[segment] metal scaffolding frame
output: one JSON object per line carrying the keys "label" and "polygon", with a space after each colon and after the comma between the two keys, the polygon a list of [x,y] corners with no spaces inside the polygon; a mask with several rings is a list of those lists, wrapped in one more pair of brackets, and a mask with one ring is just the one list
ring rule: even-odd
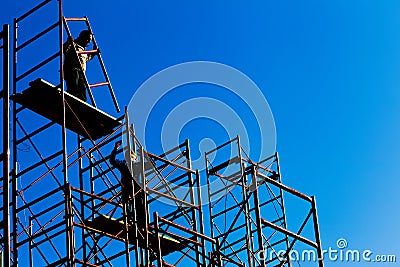
{"label": "metal scaffolding frame", "polygon": [[[97,108],[91,89],[107,85],[115,110],[119,112],[118,104],[96,42],[95,49],[86,51],[98,57],[103,81],[90,84],[86,76],[91,106],[64,91],[63,72],[63,46],[65,33],[71,37],[67,22],[83,22],[92,33],[88,18],[64,18],[62,10],[62,0],[46,0],[14,20],[11,76],[9,70],[9,25],[4,25],[0,37],[3,41],[3,89],[1,93],[3,108],[3,150],[0,159],[3,168],[0,237],[0,248],[5,266],[152,266],[223,266],[292,266],[290,253],[299,241],[315,249],[319,267],[323,266],[315,199],[302,194],[282,184],[277,153],[258,163],[252,161],[241,146],[239,136],[205,154],[207,185],[208,192],[202,192],[200,172],[192,169],[189,140],[160,155],[147,152],[136,137],[127,113],[119,118],[115,118]],[[132,176],[133,198],[126,202],[122,196],[123,184],[121,175],[109,162],[113,143],[122,139],[124,144],[117,154],[125,159]],[[287,193],[310,205],[304,221],[296,228],[288,228],[284,197]],[[28,35],[37,24],[31,22],[25,31],[25,20],[32,20],[45,9],[50,9],[54,16],[48,26],[34,30],[40,33],[33,36]],[[42,43],[51,40],[55,52],[42,51],[35,53]],[[310,220],[312,225],[313,238],[305,235]],[[208,211],[203,211],[203,196],[208,196]],[[11,95],[8,88],[10,76],[13,84]],[[136,201],[142,201],[144,210],[139,210]],[[275,257],[266,259],[270,250]],[[209,217],[209,224],[204,222],[204,217]],[[10,100],[12,120],[10,121]]]}
{"label": "metal scaffolding frame", "polygon": [[[315,261],[319,267],[323,267],[322,253],[316,209],[315,198],[307,196],[289,187],[282,184],[279,160],[277,153],[259,162],[253,162],[246,153],[240,144],[240,139],[237,137],[205,153],[207,182],[209,195],[209,207],[211,231],[211,237],[218,241],[218,246],[215,250],[214,261],[221,266],[231,265],[236,266],[293,266],[290,253],[296,244],[302,242],[315,251]],[[285,200],[284,195],[293,197],[305,203],[305,218],[297,227],[288,228]],[[311,236],[303,237],[307,224],[311,225]]]}
{"label": "metal scaffolding frame", "polygon": [[2,196],[1,215],[1,224],[2,226],[0,230],[0,245],[3,251],[2,256],[4,262],[4,266],[10,266],[10,185],[9,181],[10,175],[10,147],[9,126],[10,122],[9,105],[10,84],[9,83],[10,72],[9,68],[10,62],[10,52],[9,42],[10,38],[9,25],[4,23],[1,33],[0,31],[0,40],[2,40],[0,47],[2,51],[3,71],[3,87],[0,93],[0,97],[2,98],[3,122],[2,126],[3,134],[3,150],[0,157],[0,161],[3,167],[3,177],[0,182],[1,190],[0,195]]}
{"label": "metal scaffolding frame", "polygon": [[[88,149],[84,148],[89,141],[82,137],[80,144],[83,153],[78,157],[80,168],[80,177],[88,177],[86,184],[82,178],[80,188],[71,187],[75,218],[74,227],[81,229],[80,239],[75,238],[75,250],[81,251],[83,257],[75,262],[87,266],[103,266],[118,258],[124,258],[125,266],[146,266],[157,259],[159,262],[158,266],[173,266],[179,263],[195,266],[206,266],[206,242],[214,242],[204,234],[201,199],[194,193],[195,188],[199,188],[199,173],[191,169],[189,145],[188,141],[159,156],[146,152],[133,134],[130,134],[129,120],[125,118],[126,125],[120,127],[112,134],[99,141],[94,147]],[[135,151],[136,159],[135,165],[140,167],[140,175],[136,178],[145,196],[145,223],[141,225],[137,217],[138,212],[134,203],[133,218],[129,218],[126,205],[123,201],[121,195],[121,182],[118,172],[110,166],[108,153],[100,151],[107,149],[107,145],[122,138],[129,140],[128,144],[118,152],[123,155],[126,151]],[[186,197],[176,197],[176,187],[186,187]],[[134,201],[140,200],[140,193],[132,193],[136,195]],[[150,215],[151,210],[157,211],[157,215],[153,214],[152,221]],[[175,261],[173,265],[166,262]],[[167,204],[172,202],[176,205]]]}
{"label": "metal scaffolding frame", "polygon": [[[63,82],[63,33],[68,21],[84,21],[92,33],[88,19],[63,18],[61,1],[50,1],[46,0],[14,20],[13,79],[13,109],[12,142],[13,146],[12,199],[12,266],[25,265],[36,266],[111,266],[124,262],[126,266],[148,265],[157,258],[160,266],[172,266],[166,261],[175,260],[182,264],[197,263],[201,266],[206,266],[206,242],[214,242],[204,234],[200,193],[194,191],[199,187],[199,173],[191,169],[189,141],[159,156],[146,152],[130,131],[127,117],[125,126],[120,123],[123,118],[115,119],[97,109],[91,95],[92,106],[82,102],[65,92]],[[121,198],[121,178],[108,162],[111,142],[124,137],[124,131],[133,145],[141,167],[141,173],[146,210],[145,229],[139,227],[138,221],[128,216],[128,208]],[[46,38],[47,34],[58,39],[58,51],[42,60],[27,67],[24,50]],[[58,11],[57,22],[42,30],[38,29],[40,33],[32,37],[26,36],[23,22],[46,8],[52,8]],[[100,63],[107,82],[97,83],[88,87],[108,86],[116,108],[118,108],[104,65],[100,57]],[[176,187],[188,189],[181,199],[175,195]],[[25,39],[20,46],[17,41],[20,32],[25,32]],[[52,64],[53,73],[41,70]],[[159,212],[150,219],[150,209]],[[100,55],[98,49],[89,52]],[[172,201],[176,206],[164,204]],[[102,124],[102,128],[90,121]]]}
{"label": "metal scaffolding frame", "polygon": [[[76,212],[75,197],[83,178],[79,174],[79,164],[83,148],[76,141],[76,133],[87,138],[95,145],[95,140],[113,131],[112,127],[98,136],[92,135],[81,110],[91,112],[92,120],[98,120],[96,114],[113,121],[118,121],[65,92],[63,78],[63,69],[64,17],[62,11],[62,1],[45,0],[14,20],[13,65],[13,92],[11,97],[13,101],[12,140],[13,145],[12,204],[12,266],[24,265],[35,266],[75,266],[79,261],[76,248],[77,241],[75,228],[76,220],[80,214]],[[58,14],[45,21],[50,26],[38,24],[38,19],[43,20],[42,12],[51,10],[48,14]],[[99,59],[104,75],[108,78],[99,51],[88,51],[94,53]],[[38,34],[30,37],[31,27],[43,27],[35,30]],[[47,51],[39,51],[37,47],[46,47]],[[109,89],[113,96],[111,83],[107,83]],[[31,150],[25,155],[24,147]],[[53,44],[58,46],[49,46],[49,41]],[[114,106],[119,110],[116,101]],[[37,79],[39,76],[47,80]],[[95,146],[92,150],[97,151]],[[51,81],[54,85],[46,81]],[[72,120],[75,124],[71,125]]]}

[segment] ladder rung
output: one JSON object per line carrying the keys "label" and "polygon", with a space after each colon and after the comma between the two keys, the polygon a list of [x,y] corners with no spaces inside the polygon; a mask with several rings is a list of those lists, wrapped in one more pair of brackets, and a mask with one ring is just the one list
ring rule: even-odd
{"label": "ladder rung", "polygon": [[93,50],[89,50],[77,51],[77,54],[87,54],[98,53],[99,51],[99,49],[95,49]]}
{"label": "ladder rung", "polygon": [[109,85],[109,82],[100,82],[98,83],[88,85],[91,87],[89,88],[92,88],[106,85]]}
{"label": "ladder rung", "polygon": [[85,21],[88,19],[84,18],[65,18],[66,21]]}

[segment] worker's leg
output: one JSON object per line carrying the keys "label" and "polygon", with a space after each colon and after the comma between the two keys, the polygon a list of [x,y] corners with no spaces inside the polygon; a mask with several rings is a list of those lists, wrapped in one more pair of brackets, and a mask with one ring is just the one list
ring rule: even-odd
{"label": "worker's leg", "polygon": [[86,102],[87,99],[86,94],[86,84],[83,72],[78,68],[68,68],[64,70],[64,74],[67,87],[67,92],[82,100]]}
{"label": "worker's leg", "polygon": [[79,70],[78,75],[78,86],[77,97],[86,102],[87,99],[86,92],[87,89],[84,75],[83,71]]}
{"label": "worker's leg", "polygon": [[132,200],[130,199],[129,194],[125,191],[123,191],[122,196],[122,200],[125,206],[126,206],[126,210],[128,219],[129,222],[133,222],[134,220],[133,214],[134,216],[133,209]]}
{"label": "worker's leg", "polygon": [[136,218],[137,222],[139,227],[144,228],[146,224],[146,209],[144,203],[144,194],[142,193],[137,193],[135,198],[135,202]]}
{"label": "worker's leg", "polygon": [[77,92],[78,92],[79,74],[77,69],[75,68],[64,67],[64,76],[66,83],[67,88],[67,92],[75,96],[76,96]]}

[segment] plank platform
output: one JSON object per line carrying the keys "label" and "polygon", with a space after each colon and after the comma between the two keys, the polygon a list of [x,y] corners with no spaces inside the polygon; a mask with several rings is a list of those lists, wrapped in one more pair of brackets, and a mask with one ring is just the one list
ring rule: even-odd
{"label": "plank platform", "polygon": [[[124,223],[122,222],[106,216],[99,216],[94,219],[85,221],[85,225],[97,230],[114,236],[119,234],[119,233],[123,233],[124,227]],[[160,241],[162,256],[165,256],[173,252],[183,250],[188,245],[187,243],[188,241],[183,240],[179,240],[160,234]],[[135,230],[135,226],[129,224],[128,231],[129,242],[132,246],[136,244]],[[149,246],[156,252],[156,238],[155,233],[150,231],[148,234],[149,236]],[[141,237],[139,237],[139,246],[145,248],[145,240]],[[120,234],[121,238],[124,234]]]}
{"label": "plank platform", "polygon": [[[66,128],[80,135],[90,139],[95,140],[112,133],[113,129],[121,124],[117,119],[83,101],[76,97],[66,92],[65,91],[66,113]],[[52,121],[62,125],[62,94],[61,89],[42,79],[37,79],[29,83],[29,87],[21,93],[18,93],[10,97],[12,100]]]}

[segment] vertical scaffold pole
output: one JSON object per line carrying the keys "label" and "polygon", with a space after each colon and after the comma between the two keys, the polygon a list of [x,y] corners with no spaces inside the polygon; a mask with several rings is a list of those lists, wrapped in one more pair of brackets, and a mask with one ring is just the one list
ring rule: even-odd
{"label": "vertical scaffold pole", "polygon": [[312,196],[311,199],[313,220],[314,224],[314,228],[316,243],[318,247],[317,246],[318,263],[319,267],[324,267],[323,260],[323,256],[321,243],[320,236],[318,220],[315,196]]}
{"label": "vertical scaffold pole", "polygon": [[[188,173],[190,196],[190,200],[193,205],[195,205],[199,207],[199,211],[201,210],[201,206],[199,206],[199,203],[196,203],[194,187],[195,185],[192,174],[189,171]],[[186,167],[190,169],[192,168],[191,164],[190,151],[190,146],[189,141],[187,138],[185,141],[185,149],[186,149],[185,153],[186,163]],[[196,209],[192,208],[191,207],[192,219],[192,226],[194,231],[198,233],[198,222],[197,218]],[[196,257],[196,261],[200,266],[200,249],[198,245],[196,243],[195,249]],[[198,181],[197,178],[198,178],[196,175],[196,182]],[[198,241],[198,239],[196,236],[196,241]]]}
{"label": "vertical scaffold pole", "polygon": [[34,221],[33,216],[29,216],[29,234],[30,238],[29,243],[29,267],[33,267],[34,266],[33,259],[33,244],[34,246],[33,239],[33,219]]}
{"label": "vertical scaffold pole", "polygon": [[243,165],[242,158],[242,154],[240,141],[240,137],[238,136],[237,135],[236,140],[237,140],[238,154],[241,170],[242,195],[243,197],[243,210],[245,218],[246,240],[246,246],[248,258],[249,267],[253,267],[252,257],[251,246],[251,233],[249,219],[249,203],[248,203],[250,198],[246,189],[245,186],[247,182],[247,178],[245,174],[245,169]]}
{"label": "vertical scaffold pole", "polygon": [[[128,218],[129,216],[129,206],[128,201],[124,201],[124,196],[122,196],[123,202],[123,212],[124,222],[125,244],[125,254],[126,266],[130,266],[129,240],[129,228],[128,224],[129,224]],[[130,137],[129,124],[129,119],[127,107],[125,107],[125,121],[126,147],[123,147],[123,152],[125,160],[127,163],[130,171],[132,170],[133,166],[130,158],[130,156],[128,161],[125,156],[127,152],[129,156],[130,155],[131,145],[130,141],[131,141]],[[134,187],[132,187],[132,192],[128,193],[134,195],[133,190]],[[138,263],[137,258],[136,256],[136,265]],[[127,185],[122,184],[122,188],[123,187]],[[137,233],[137,227],[135,230],[136,232]],[[122,176],[121,178],[121,184],[122,182]],[[138,246],[136,246],[136,249],[138,249]],[[136,216],[134,219],[135,219],[136,222]],[[132,184],[133,186],[133,182],[132,180]],[[133,202],[135,201],[133,198]],[[135,235],[137,238],[137,234]],[[135,212],[134,215],[136,215]],[[133,205],[135,204],[134,202]]]}
{"label": "vertical scaffold pole", "polygon": [[[199,170],[196,170],[197,190],[198,203],[197,203],[199,207],[199,218],[200,234],[204,235],[204,220],[202,206],[202,196],[200,180],[200,175]],[[202,259],[202,266],[206,267],[206,247],[204,238],[201,238],[202,248],[202,253],[201,251]]]}
{"label": "vertical scaffold pole", "polygon": [[63,80],[64,80],[63,63],[63,19],[62,4],[62,0],[58,0],[59,2],[59,15],[59,49],[60,53],[59,58],[59,66],[60,72],[59,81],[60,81],[59,85],[61,90],[62,100],[62,135],[63,157],[63,174],[65,198],[65,209],[66,231],[67,262],[67,267],[74,266],[74,256],[73,225],[72,226],[73,218],[71,201],[72,199],[70,187],[68,180],[68,165],[67,158],[66,125],[66,110],[64,89],[64,85]]}
{"label": "vertical scaffold pole", "polygon": [[9,162],[10,158],[9,137],[9,95],[10,91],[9,84],[9,39],[9,25],[5,24],[2,31],[3,35],[3,154],[4,158],[3,171],[3,210],[4,232],[4,247],[3,258],[5,267],[10,267],[10,197],[9,178],[10,166]]}
{"label": "vertical scaffold pole", "polygon": [[[93,155],[94,154],[90,153],[87,155],[89,156],[90,164],[90,169],[89,173],[90,181],[90,189],[91,195],[94,195],[95,193],[95,186],[93,177],[94,175],[94,170]],[[93,233],[94,238],[93,251],[94,259],[94,263],[97,264],[99,263],[98,250],[98,239],[99,241],[98,235],[97,233]],[[95,209],[96,204],[95,199],[94,197],[91,197],[91,205],[90,210],[91,208],[91,213],[90,217],[94,219],[94,218],[96,214]]]}
{"label": "vertical scaffold pole", "polygon": [[155,237],[157,254],[157,263],[158,267],[163,267],[162,255],[160,239],[159,232],[159,220],[158,213],[156,212],[153,213],[154,222],[155,234],[154,232]]}
{"label": "vertical scaffold pole", "polygon": [[[80,207],[81,205],[80,215],[83,219],[84,220],[86,218],[85,213],[85,205],[83,205],[84,201],[84,194],[82,193],[85,189],[85,186],[83,177],[83,173],[82,146],[83,148],[82,140],[78,134],[77,139],[78,148],[79,166],[79,183],[80,189],[82,192],[80,194],[80,203],[81,201]],[[87,250],[87,246],[85,240],[85,229],[83,228],[81,229],[82,247],[83,261],[88,263]],[[93,176],[90,176],[90,182],[92,177]],[[91,163],[91,158],[90,161]]]}
{"label": "vertical scaffold pole", "polygon": [[257,182],[256,169],[256,168],[253,164],[251,172],[252,182],[254,184],[255,184],[256,188],[254,191],[254,206],[256,217],[257,234],[258,244],[258,250],[262,257],[261,258],[260,256],[261,260],[260,267],[265,267],[265,253],[263,245],[263,237],[262,230],[261,215],[259,199],[259,195]]}
{"label": "vertical scaffold pole", "polygon": [[[279,188],[280,194],[279,199],[280,197],[282,214],[283,222],[283,226],[286,230],[287,228],[287,218],[286,214],[284,198],[283,193],[284,193],[282,188]],[[278,152],[275,152],[275,158],[277,166],[277,170],[279,177],[279,183],[282,183],[282,177],[280,168],[279,157]],[[285,238],[286,247],[289,247],[290,245],[289,238],[287,234]],[[288,261],[288,267],[292,267],[292,263],[289,256]]]}
{"label": "vertical scaffold pole", "polygon": [[[13,154],[12,159],[13,159],[12,182],[12,210],[13,232],[12,236],[13,240],[13,266],[18,266],[18,251],[17,247],[18,237],[17,211],[17,141],[16,143],[17,137],[17,133],[16,129],[17,125],[16,103],[17,102],[13,101],[13,108],[12,117],[13,115],[12,128],[13,132],[12,134],[13,146],[12,150]],[[14,19],[14,24],[13,33],[14,33],[13,48],[13,94],[16,94],[17,90],[16,80],[17,70],[16,63],[17,65],[17,27],[18,29],[17,19]]]}
{"label": "vertical scaffold pole", "polygon": [[[140,147],[141,170],[143,180],[144,202],[145,210],[145,225],[144,229],[145,233],[144,238],[145,236],[145,264],[149,264],[150,260],[150,256],[149,237],[149,222],[150,220],[149,215],[150,217],[149,207],[147,199],[148,195],[147,190],[147,182],[145,172],[145,152],[143,148],[144,147]],[[159,266],[162,267],[162,265]]]}

